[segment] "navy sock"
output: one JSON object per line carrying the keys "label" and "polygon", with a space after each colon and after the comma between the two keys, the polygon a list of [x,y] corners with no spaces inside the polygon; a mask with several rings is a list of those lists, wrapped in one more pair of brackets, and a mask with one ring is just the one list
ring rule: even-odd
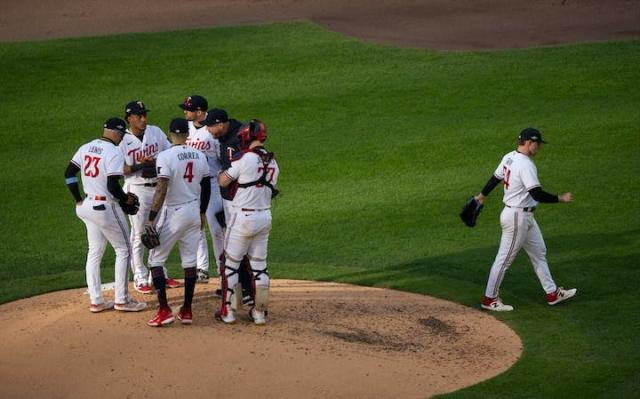
{"label": "navy sock", "polygon": [[157,294],[160,308],[168,308],[168,304],[166,294],[166,279],[164,273],[163,267],[152,267],[151,270],[153,284]]}
{"label": "navy sock", "polygon": [[197,277],[197,270],[194,266],[193,268],[184,268],[185,277],[185,281],[184,302],[183,307],[187,309],[191,308]]}

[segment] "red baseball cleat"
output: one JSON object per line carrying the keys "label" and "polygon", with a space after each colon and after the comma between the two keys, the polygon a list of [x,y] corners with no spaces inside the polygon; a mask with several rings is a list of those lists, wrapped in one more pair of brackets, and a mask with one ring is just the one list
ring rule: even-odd
{"label": "red baseball cleat", "polygon": [[166,278],[166,288],[178,288],[182,286],[182,284],[176,280],[171,278]]}
{"label": "red baseball cleat", "polygon": [[160,308],[156,316],[152,319],[147,322],[148,325],[154,327],[159,327],[163,325],[167,325],[173,323],[174,319],[171,308]]}
{"label": "red baseball cleat", "polygon": [[183,307],[181,307],[177,315],[177,317],[181,322],[182,324],[187,325],[192,324],[192,318],[193,318],[191,309],[186,309]]}

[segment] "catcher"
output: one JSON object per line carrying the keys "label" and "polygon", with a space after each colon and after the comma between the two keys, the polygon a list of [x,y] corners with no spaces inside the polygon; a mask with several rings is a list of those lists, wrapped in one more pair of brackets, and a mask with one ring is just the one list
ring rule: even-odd
{"label": "catcher", "polygon": [[[113,308],[120,311],[140,311],[146,308],[146,303],[138,303],[129,297],[127,281],[128,264],[130,259],[129,242],[129,231],[124,214],[136,215],[138,208],[138,198],[133,194],[124,192],[119,183],[122,177],[124,160],[118,146],[125,133],[125,122],[118,118],[110,118],[104,124],[103,136],[81,146],[71,160],[65,172],[65,182],[76,202],[76,214],[86,225],[89,247],[86,264],[86,279],[91,302],[90,311],[96,313]],[[112,245],[116,253],[115,272],[115,302],[104,300],[101,289],[100,265],[105,250],[107,241]],[[76,175],[80,170],[85,199],[81,196]]]}
{"label": "catcher", "polygon": [[485,186],[479,194],[467,202],[461,216],[466,225],[473,226],[486,198],[493,189],[501,182],[504,187],[503,201],[505,205],[500,217],[502,235],[499,249],[490,272],[481,308],[493,311],[512,311],[514,306],[504,304],[499,296],[499,289],[508,268],[512,264],[521,248],[525,249],[533,265],[536,274],[546,294],[546,300],[549,305],[555,305],[575,296],[577,289],[564,289],[555,285],[546,260],[546,246],[534,215],[539,203],[567,203],[573,201],[573,195],[569,192],[558,195],[551,194],[543,190],[537,175],[537,169],[532,159],[538,152],[545,142],[540,132],[534,128],[526,128],[519,134],[517,149],[506,154]]}
{"label": "catcher", "polygon": [[175,243],[179,243],[180,252],[185,279],[184,302],[177,315],[182,324],[192,324],[192,302],[197,276],[197,250],[200,237],[206,222],[205,214],[208,207],[211,191],[208,162],[205,155],[192,147],[186,145],[189,129],[187,121],[181,118],[177,118],[171,121],[169,131],[173,146],[159,154],[156,161],[158,182],[153,198],[151,208],[141,241],[150,250],[149,261],[153,283],[158,297],[159,307],[157,315],[146,323],[154,328],[174,322],[172,310],[168,304],[166,294],[166,280],[164,270],[165,263]]}

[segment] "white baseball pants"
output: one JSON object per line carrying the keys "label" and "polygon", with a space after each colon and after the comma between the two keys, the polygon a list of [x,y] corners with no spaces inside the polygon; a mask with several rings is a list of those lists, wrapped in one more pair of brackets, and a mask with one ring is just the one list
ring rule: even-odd
{"label": "white baseball pants", "polygon": [[141,236],[144,231],[144,226],[150,212],[153,198],[155,191],[155,187],[150,187],[142,185],[137,185],[131,184],[127,186],[128,190],[138,196],[140,204],[139,211],[134,215],[129,215],[129,219],[131,226],[130,242],[131,248],[131,269],[133,273],[135,284],[147,283],[148,278],[148,270],[144,262],[144,256],[145,248],[141,240]]}
{"label": "white baseball pants", "polygon": [[546,246],[533,212],[526,212],[519,208],[513,208],[505,207],[502,212],[500,218],[502,229],[502,235],[498,253],[491,268],[485,293],[485,297],[494,298],[499,295],[499,289],[508,268],[512,264],[521,248],[524,248],[528,255],[543,289],[547,294],[555,292],[557,288],[550,272],[546,258]]}
{"label": "white baseball pants", "polygon": [[[272,224],[272,217],[269,209],[260,211],[247,211],[235,210],[228,225],[225,240],[225,254],[227,266],[237,270],[244,256],[248,255],[255,280],[256,286],[269,287],[269,276],[264,273],[267,268],[267,263],[268,239]],[[238,273],[226,268],[225,273],[227,277],[227,287],[235,287],[239,281],[239,277]]]}
{"label": "white baseball pants", "polygon": [[[219,258],[223,251],[224,241],[224,234],[223,229],[216,219],[215,214],[223,210],[222,199],[217,181],[213,181],[218,177],[212,177],[211,182],[211,194],[206,213],[207,222],[211,234],[215,260],[218,274],[220,271],[220,262]],[[205,230],[201,230],[201,235],[199,239],[197,253],[197,268],[205,271],[209,271],[209,253]]]}
{"label": "white baseball pants", "polygon": [[199,201],[196,200],[185,204],[173,206],[164,206],[160,214],[156,228],[159,234],[160,245],[149,252],[149,263],[150,267],[164,267],[165,264],[175,244],[178,242],[183,268],[189,268],[196,267],[197,258],[196,254],[201,231],[200,226],[200,220]]}
{"label": "white baseball pants", "polygon": [[88,243],[88,251],[86,265],[86,277],[88,290],[92,304],[99,304],[104,302],[101,289],[100,265],[108,241],[114,249],[116,254],[115,269],[115,303],[125,303],[128,299],[127,275],[130,254],[129,239],[129,230],[122,209],[115,201],[107,201],[95,200],[88,196],[81,205],[76,207],[76,214],[86,224]]}

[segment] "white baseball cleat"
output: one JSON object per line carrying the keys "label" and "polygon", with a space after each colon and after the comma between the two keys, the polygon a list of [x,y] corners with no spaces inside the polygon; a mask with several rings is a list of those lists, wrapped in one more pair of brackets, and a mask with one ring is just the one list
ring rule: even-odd
{"label": "white baseball cleat", "polygon": [[514,306],[504,304],[499,297],[491,298],[485,297],[481,305],[481,308],[487,310],[500,312],[505,311],[512,311]]}
{"label": "white baseball cleat", "polygon": [[200,284],[208,284],[209,282],[209,275],[208,271],[202,269],[198,269],[197,272],[197,280],[196,282]]}
{"label": "white baseball cleat", "polygon": [[547,303],[550,305],[555,305],[562,302],[567,300],[575,296],[577,292],[577,289],[570,289],[566,290],[559,286],[555,292],[547,295]]}
{"label": "white baseball cleat", "polygon": [[143,310],[147,308],[147,304],[143,302],[138,302],[132,299],[130,299],[126,302],[121,304],[116,303],[114,306],[114,309],[119,311],[132,312],[138,312]]}
{"label": "white baseball cleat", "polygon": [[97,304],[91,304],[90,307],[90,311],[93,313],[97,313],[101,312],[105,310],[113,309],[114,307],[114,302],[112,301],[107,301]]}
{"label": "white baseball cleat", "polygon": [[259,311],[254,307],[250,310],[249,314],[249,318],[257,325],[265,325],[266,323],[266,313],[262,311]]}
{"label": "white baseball cleat", "polygon": [[235,313],[233,310],[229,309],[226,315],[222,315],[220,311],[216,311],[214,315],[216,319],[217,320],[222,322],[226,324],[234,324],[236,321]]}

